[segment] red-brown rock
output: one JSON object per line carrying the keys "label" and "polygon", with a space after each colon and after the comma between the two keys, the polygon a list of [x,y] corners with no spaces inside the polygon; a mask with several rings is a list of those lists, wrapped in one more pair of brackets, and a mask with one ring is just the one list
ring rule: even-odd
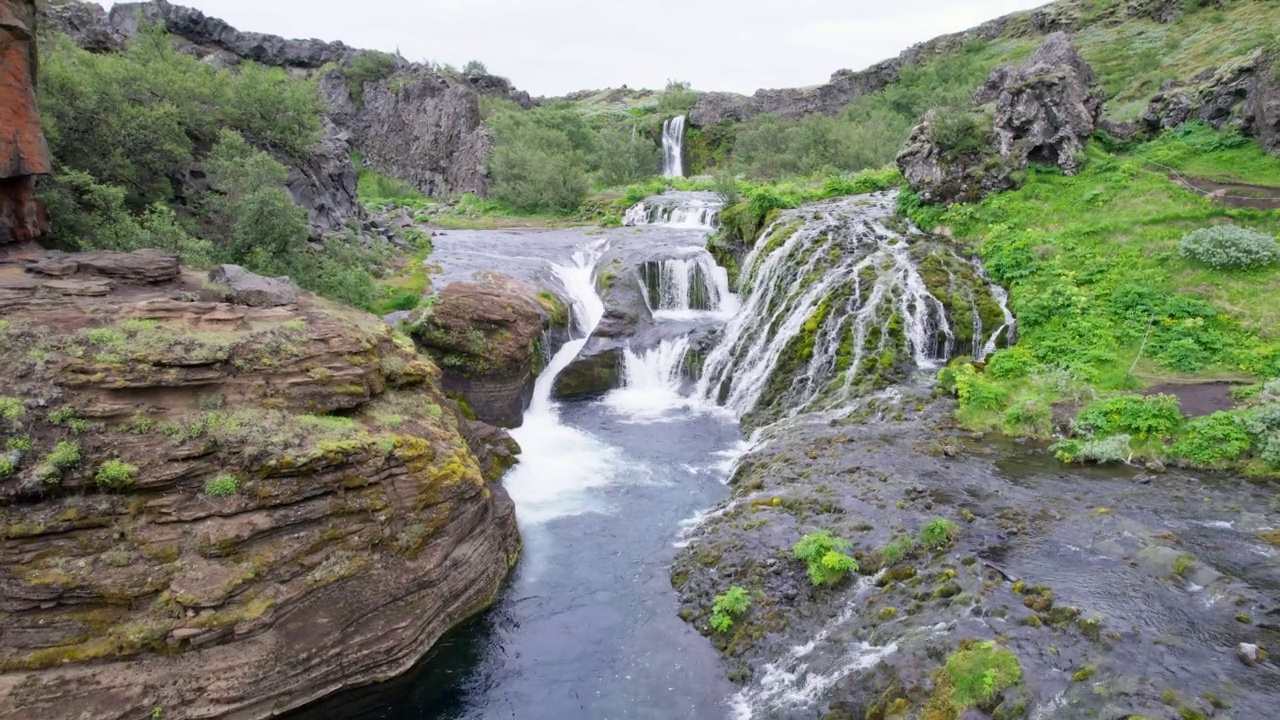
{"label": "red-brown rock", "polygon": [[35,0],[0,0],[0,245],[35,239],[48,230],[47,214],[34,195],[34,176],[48,174],[51,170],[49,154],[41,127],[35,92],[36,51],[35,46]]}

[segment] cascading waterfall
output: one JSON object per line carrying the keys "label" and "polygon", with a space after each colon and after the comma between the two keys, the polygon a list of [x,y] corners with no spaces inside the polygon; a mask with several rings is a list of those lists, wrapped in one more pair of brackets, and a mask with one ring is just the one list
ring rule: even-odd
{"label": "cascading waterfall", "polygon": [[730,290],[728,272],[716,264],[715,260],[703,247],[693,247],[683,250],[685,256],[645,262],[640,266],[641,286],[649,306],[657,320],[694,320],[706,316],[725,319],[736,313],[739,305],[737,296]]}
{"label": "cascading waterfall", "polygon": [[[767,229],[743,263],[744,306],[727,327],[724,337],[707,359],[698,390],[707,398],[721,402],[740,416],[755,412],[769,418],[809,410],[838,408],[856,396],[903,377],[913,367],[933,367],[962,349],[977,354],[984,348],[981,327],[1006,323],[988,342],[993,348],[1012,320],[1001,294],[989,290],[979,267],[911,228],[899,229],[893,213],[894,193],[834,200],[788,211]],[[958,319],[967,310],[968,322]]]}
{"label": "cascading waterfall", "polygon": [[663,172],[665,177],[672,178],[683,176],[683,146],[686,118],[682,115],[664,121],[662,129],[663,155]]}
{"label": "cascading waterfall", "polygon": [[623,219],[624,226],[658,226],[676,229],[693,229],[712,230],[719,226],[719,215],[723,205],[720,201],[688,197],[694,193],[681,194],[670,193],[671,197],[661,196],[647,199],[629,208]]}
{"label": "cascading waterfall", "polygon": [[603,317],[604,304],[597,292],[593,276],[597,262],[603,253],[605,241],[600,241],[575,253],[569,264],[551,266],[570,300],[571,322],[577,338],[566,343],[553,357],[536,382],[533,397],[520,428],[510,431],[523,450],[518,464],[503,482],[517,505],[521,523],[535,523],[592,510],[592,499],[583,491],[609,482],[621,461],[617,450],[588,434],[561,422],[557,405],[551,398],[555,378],[576,358]]}
{"label": "cascading waterfall", "polygon": [[629,347],[623,352],[623,386],[606,396],[606,405],[637,422],[649,422],[672,418],[670,412],[690,408],[694,401],[682,393],[684,363],[690,348],[689,337],[663,340],[658,346],[642,351],[636,351]]}

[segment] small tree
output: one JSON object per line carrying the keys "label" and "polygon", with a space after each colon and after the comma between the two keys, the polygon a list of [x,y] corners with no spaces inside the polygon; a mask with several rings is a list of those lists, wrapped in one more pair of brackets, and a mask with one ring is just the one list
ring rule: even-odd
{"label": "small tree", "polygon": [[472,76],[473,75],[488,75],[489,73],[485,64],[477,60],[469,60],[464,66],[462,71],[464,75]]}

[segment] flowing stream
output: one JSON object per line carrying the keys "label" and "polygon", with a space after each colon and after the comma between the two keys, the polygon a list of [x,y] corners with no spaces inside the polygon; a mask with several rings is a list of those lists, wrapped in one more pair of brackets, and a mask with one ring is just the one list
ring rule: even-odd
{"label": "flowing stream", "polygon": [[[1016,325],[1006,294],[983,273],[976,261],[892,218],[893,194],[846,198],[784,212],[741,263],[741,299],[704,247],[720,209],[713,196],[673,193],[645,200],[627,214],[632,227],[604,230],[453,231],[437,237],[433,260],[445,266],[445,278],[498,270],[542,287],[554,287],[571,304],[572,333],[538,380],[523,426],[512,433],[524,449],[519,464],[502,480],[517,506],[524,556],[493,610],[454,628],[403,678],[331,697],[293,716],[294,720],[812,718],[832,692],[856,695],[860,675],[883,664],[908,663],[963,627],[1015,635],[1033,631],[980,614],[925,607],[904,628],[868,629],[875,617],[861,611],[872,594],[884,591],[878,577],[864,577],[835,600],[831,616],[796,617],[752,679],[741,687],[726,680],[726,664],[708,641],[681,618],[670,570],[681,548],[738,531],[717,524],[751,495],[720,506],[729,490],[724,486],[737,458],[764,459],[823,435],[864,432],[868,441],[844,452],[872,452],[893,442],[918,442],[912,431],[874,422],[838,425],[858,402],[901,403],[905,394],[926,397],[917,368],[931,369],[958,353],[984,358],[1015,339]],[[1205,484],[1185,498],[1179,492],[1157,497],[1129,477],[1067,471],[1042,453],[997,448],[988,452],[1006,459],[966,466],[961,482],[977,515],[996,517],[1012,507],[1036,518],[1084,518],[1051,526],[1034,543],[992,536],[982,556],[1013,573],[1052,584],[1062,599],[1086,605],[1127,633],[1129,624],[1151,638],[1180,633],[1197,668],[1218,662],[1221,648],[1256,637],[1254,629],[1229,619],[1223,628],[1218,607],[1255,599],[1280,587],[1280,552],[1238,539],[1272,528],[1264,509],[1269,501],[1257,490],[1244,498],[1245,507],[1259,508],[1238,525],[1224,524],[1226,510],[1241,498]],[[630,272],[656,326],[632,338],[621,352],[623,386],[591,401],[555,402],[554,379],[575,361],[607,314],[598,290],[606,262]],[[871,487],[913,493],[937,479],[944,484],[929,496],[942,507],[957,500],[936,457],[905,450],[882,451],[888,469]],[[1174,528],[1204,561],[1204,569],[1170,584],[1131,568],[1173,563],[1158,547],[1162,528]],[[806,455],[823,486],[837,490],[821,502],[870,503],[842,453]],[[1188,680],[1179,664],[1157,656],[1161,643],[1139,642],[1138,630],[1115,653],[1116,666],[1139,668],[1175,687]],[[1232,665],[1228,681],[1251,694],[1238,718],[1270,702],[1265,680]],[[1032,718],[1062,720],[1076,717],[1056,696],[1041,696]],[[758,497],[775,498],[804,488],[768,474]],[[1027,670],[1054,679],[1057,656],[1026,657]],[[745,444],[737,419],[771,411]],[[1064,653],[1084,652],[1063,637]]]}
{"label": "flowing stream", "polygon": [[662,132],[663,166],[664,176],[670,178],[680,177],[684,176],[683,161],[683,147],[686,119],[683,115],[663,121]]}

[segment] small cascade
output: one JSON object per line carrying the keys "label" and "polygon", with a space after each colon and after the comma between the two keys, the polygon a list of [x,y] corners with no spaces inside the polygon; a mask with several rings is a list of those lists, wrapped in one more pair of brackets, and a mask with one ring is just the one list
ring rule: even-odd
{"label": "small cascade", "polygon": [[670,178],[683,177],[683,146],[686,118],[682,115],[664,121],[662,129],[663,161],[663,170],[664,176]]}
{"label": "small cascade", "polygon": [[730,291],[728,274],[703,247],[693,247],[686,250],[687,256],[643,262],[640,266],[641,286],[649,306],[657,320],[694,320],[708,315],[725,320],[738,310],[738,297]]}
{"label": "small cascade", "polygon": [[[980,352],[975,352],[975,358],[984,362],[988,357],[996,352],[1002,339],[1005,346],[1010,346],[1016,343],[1016,332],[1017,324],[1016,319],[1008,305],[1009,295],[1006,289],[992,282],[990,282],[990,291],[993,298],[998,304],[1003,315],[1003,322],[990,336]],[[982,278],[988,279],[984,271]]]}
{"label": "small cascade", "polygon": [[651,422],[669,418],[669,413],[689,408],[692,400],[680,392],[683,381],[682,371],[690,345],[687,336],[662,341],[658,346],[641,352],[635,352],[629,347],[623,352],[624,386],[606,395],[605,403],[612,409],[637,422]]}
{"label": "small cascade", "polygon": [[[743,308],[727,326],[724,337],[708,358],[698,388],[706,398],[722,403],[741,416],[752,413],[765,420],[803,411],[844,407],[850,399],[904,378],[915,367],[935,368],[958,352],[979,354],[989,345],[1011,340],[1012,316],[976,263],[958,256],[950,247],[907,226],[894,215],[894,193],[831,200],[786,212],[763,234],[743,264]],[[981,328],[997,326],[1006,323],[988,340]]]}
{"label": "small cascade", "polygon": [[631,207],[624,216],[623,223],[627,226],[658,226],[676,229],[712,230],[719,226],[719,216],[723,203],[715,193],[670,191],[661,195],[651,197]]}
{"label": "small cascade", "polygon": [[551,396],[555,379],[578,355],[604,316],[604,304],[597,292],[593,275],[606,241],[600,241],[575,253],[570,263],[551,266],[570,299],[571,325],[577,338],[566,343],[553,357],[536,382],[533,397],[522,426],[510,432],[523,449],[518,464],[503,482],[517,505],[522,524],[536,523],[593,510],[592,499],[584,491],[610,482],[622,461],[617,450],[582,431],[561,422],[557,406]]}

